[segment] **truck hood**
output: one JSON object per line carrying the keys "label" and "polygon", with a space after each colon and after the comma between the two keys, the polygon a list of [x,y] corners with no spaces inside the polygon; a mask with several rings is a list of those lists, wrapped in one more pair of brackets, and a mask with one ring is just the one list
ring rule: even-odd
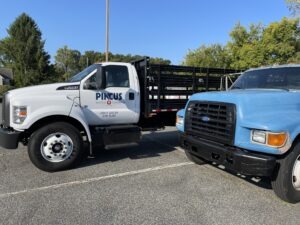
{"label": "truck hood", "polygon": [[282,120],[284,119],[285,124],[295,123],[294,118],[298,117],[298,113],[300,109],[300,91],[292,91],[269,89],[249,89],[247,90],[235,90],[220,92],[209,92],[196,94],[190,97],[191,101],[195,100],[212,101],[232,103],[236,105],[237,115],[237,119],[240,123],[239,125],[244,127],[275,131],[282,128]]}
{"label": "truck hood", "polygon": [[[69,93],[73,92],[72,93],[73,96],[74,94],[74,92],[78,92],[78,96],[79,94],[79,86],[76,90],[70,88],[77,86],[78,86],[81,84],[78,82],[74,83],[57,83],[41,85],[32,86],[21,88],[16,89],[9,91],[10,97],[27,96],[27,97],[32,96],[39,96],[43,95],[56,94],[61,93],[66,91]],[[70,87],[69,89],[67,88]]]}

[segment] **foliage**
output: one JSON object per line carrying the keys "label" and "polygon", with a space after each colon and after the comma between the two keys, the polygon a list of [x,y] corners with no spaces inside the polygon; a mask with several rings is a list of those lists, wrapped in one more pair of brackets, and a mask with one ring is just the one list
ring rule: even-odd
{"label": "foliage", "polygon": [[263,28],[261,24],[255,25],[250,25],[249,31],[239,23],[233,28],[233,29],[230,33],[231,40],[227,43],[227,47],[228,55],[230,55],[230,62],[231,60],[230,66],[231,68],[242,69],[250,67],[257,67],[263,64],[263,60],[262,49],[263,47],[260,42],[263,31]]}
{"label": "foliage", "polygon": [[273,64],[300,63],[300,37],[299,20],[283,18],[280,22],[275,22],[270,24],[266,27],[260,24],[252,24],[248,29],[239,23],[236,25],[230,33],[230,41],[224,46],[219,45],[203,46],[193,51],[189,51],[185,58],[184,64],[194,66],[214,67],[227,68],[244,69],[252,67],[256,67]]}
{"label": "foliage", "polygon": [[0,85],[0,97],[3,96],[4,93],[12,89],[13,87],[9,85]]}
{"label": "foliage", "polygon": [[57,50],[57,53],[55,57],[55,66],[58,72],[58,73],[62,73],[63,78],[66,79],[67,79],[72,75],[80,71],[80,67],[79,64],[81,56],[81,54],[79,51],[70,49],[66,46],[64,46],[64,47]]}
{"label": "foliage", "polygon": [[8,36],[0,41],[1,64],[4,66],[9,67],[13,69],[15,85],[18,87],[25,86],[33,84],[37,84],[44,80],[48,78],[48,73],[49,60],[50,56],[45,52],[44,47],[44,42],[42,39],[42,34],[34,20],[30,17],[27,14],[23,13],[11,24],[7,31],[8,32]]}
{"label": "foliage", "polygon": [[[94,51],[85,51],[82,55],[78,50],[74,50],[70,49],[66,46],[62,48],[58,49],[55,58],[55,70],[58,75],[59,79],[57,80],[65,80],[87,67],[97,62],[101,62],[105,61],[105,53],[98,52]],[[114,62],[129,62],[143,58],[143,56],[127,54],[128,55],[119,54],[115,54],[109,53],[109,61]],[[159,64],[171,64],[170,60],[159,58],[150,58],[150,63]]]}
{"label": "foliage", "polygon": [[290,11],[291,11],[293,15],[298,16],[299,16],[300,12],[300,0],[285,0],[288,7]]}
{"label": "foliage", "polygon": [[[281,22],[272,23],[264,30],[261,41],[264,48],[264,64],[282,64],[286,63],[290,61],[290,59],[294,58],[298,51],[297,46],[300,39],[300,32],[298,25],[299,21],[294,19],[290,20],[284,17]],[[300,63],[300,61],[296,62],[294,63]]]}
{"label": "foliage", "polygon": [[105,57],[105,55],[99,52],[93,51],[85,51],[83,55],[81,55],[79,62],[79,66],[81,71],[82,70],[87,67],[97,62],[99,62],[104,61]]}
{"label": "foliage", "polygon": [[215,45],[207,46],[203,45],[199,48],[195,50],[189,50],[188,54],[186,56],[185,60],[185,64],[191,66],[209,67],[220,68],[228,68],[229,66],[230,60],[229,62],[229,57],[225,48],[219,44],[213,44]]}

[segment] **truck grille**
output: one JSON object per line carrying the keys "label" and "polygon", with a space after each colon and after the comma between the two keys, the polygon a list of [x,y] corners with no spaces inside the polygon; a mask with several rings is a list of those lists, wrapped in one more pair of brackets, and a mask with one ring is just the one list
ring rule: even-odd
{"label": "truck grille", "polygon": [[236,115],[235,104],[217,102],[199,101],[191,101],[187,108],[185,119],[185,130],[187,134],[199,137],[226,144],[232,145],[234,141]]}

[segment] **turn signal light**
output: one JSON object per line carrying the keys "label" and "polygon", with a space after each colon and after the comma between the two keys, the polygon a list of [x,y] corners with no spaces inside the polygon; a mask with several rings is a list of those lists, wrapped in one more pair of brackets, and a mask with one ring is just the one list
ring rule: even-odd
{"label": "turn signal light", "polygon": [[268,135],[267,144],[271,146],[277,147],[281,147],[285,145],[287,138],[287,134],[285,133],[268,133]]}

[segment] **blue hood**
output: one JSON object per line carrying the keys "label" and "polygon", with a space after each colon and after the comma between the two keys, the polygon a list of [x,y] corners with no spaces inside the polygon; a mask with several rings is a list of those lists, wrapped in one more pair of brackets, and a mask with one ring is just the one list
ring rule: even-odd
{"label": "blue hood", "polygon": [[[256,151],[262,151],[262,146],[256,144],[250,143],[250,135],[251,129],[258,129],[276,132],[283,132],[281,131],[289,132],[291,141],[296,137],[300,130],[300,91],[292,91],[269,89],[250,89],[246,90],[235,90],[220,92],[208,92],[195,94],[190,97],[190,101],[211,101],[231,103],[235,104],[237,112],[236,117],[236,121],[235,146]],[[279,150],[264,146],[263,152],[275,154],[279,154]],[[184,112],[180,112],[181,115]]]}
{"label": "blue hood", "polygon": [[232,103],[237,105],[237,118],[240,119],[241,124],[239,125],[246,127],[267,130],[280,131],[282,128],[282,122],[286,123],[295,122],[295,117],[300,113],[300,91],[271,90],[264,90],[252,89],[250,90],[234,90],[225,92],[208,92],[191,96],[190,100],[197,100],[214,101]]}

